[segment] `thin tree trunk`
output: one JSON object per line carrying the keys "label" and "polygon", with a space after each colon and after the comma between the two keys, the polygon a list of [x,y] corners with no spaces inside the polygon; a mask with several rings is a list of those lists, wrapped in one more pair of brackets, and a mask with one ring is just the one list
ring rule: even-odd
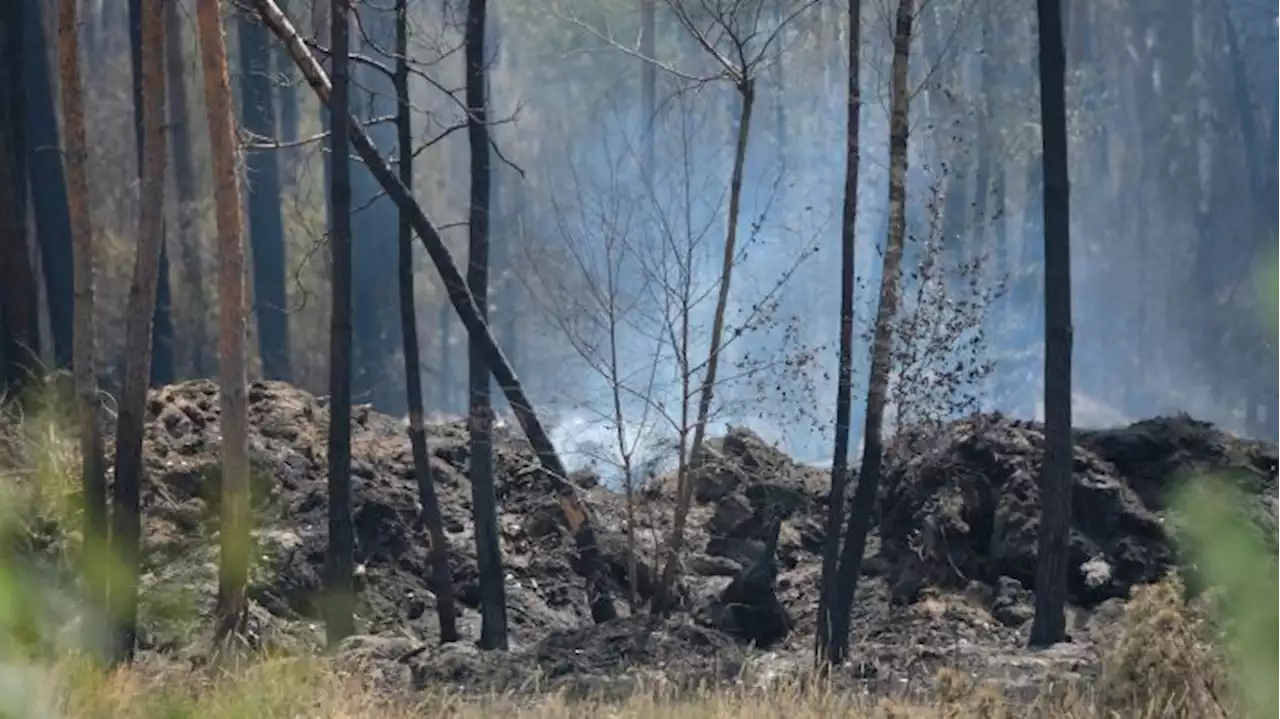
{"label": "thin tree trunk", "polygon": [[[590,514],[567,477],[565,468],[522,385],[481,314],[461,272],[434,224],[387,165],[365,131],[356,123],[350,129],[351,144],[399,210],[408,213],[413,227],[436,267],[449,298],[469,335],[480,339],[485,361],[504,393],[523,431],[540,460],[545,477],[555,489],[559,505],[576,543],[578,558],[574,568],[586,579],[589,606],[595,622],[606,622],[618,616],[607,584]],[[323,103],[336,103],[329,80],[300,36],[272,0],[254,0],[254,4],[263,18],[286,46],[305,77]]]}
{"label": "thin tree trunk", "polygon": [[114,661],[132,662],[136,644],[141,531],[140,496],[142,473],[143,430],[152,359],[153,324],[160,267],[167,148],[164,139],[165,105],[163,0],[141,0],[140,13],[141,34],[138,60],[142,69],[141,105],[135,110],[142,118],[143,159],[137,249],[127,311],[125,369],[118,414],[112,520],[112,542],[123,568],[112,576],[121,580],[110,587],[110,598],[118,620]]}
{"label": "thin tree trunk", "polygon": [[835,441],[827,515],[826,538],[823,550],[823,565],[815,651],[818,661],[830,661],[829,650],[832,625],[830,610],[834,604],[840,544],[848,474],[848,458],[852,396],[852,357],[855,314],[854,301],[856,290],[855,264],[857,199],[858,189],[860,111],[861,101],[859,76],[860,68],[860,20],[861,0],[848,0],[849,35],[846,116],[846,166],[842,216],[841,294],[840,305],[839,356]]}
{"label": "thin tree trunk", "polygon": [[[287,311],[286,274],[286,256],[278,149],[261,149],[247,152],[248,212],[254,293],[253,304],[258,325],[257,333],[263,376],[267,380],[289,380],[291,376],[289,349],[289,319]],[[270,32],[249,16],[241,15],[239,23],[240,89],[244,129],[254,135],[275,141],[277,133],[270,65]]]}
{"label": "thin tree trunk", "polygon": [[354,632],[354,534],[351,516],[352,509],[350,439],[352,347],[352,269],[350,137],[354,124],[347,110],[349,102],[349,0],[332,0],[331,21],[331,59],[334,77],[332,103],[330,107],[330,153],[333,159],[330,177],[330,201],[332,216],[330,239],[333,267],[330,340],[330,423],[328,443],[329,467],[329,549],[326,583],[326,627],[328,645],[333,646]]}
{"label": "thin tree trunk", "polygon": [[165,61],[168,89],[170,135],[177,214],[177,243],[182,271],[182,283],[187,299],[184,321],[188,323],[192,350],[191,371],[195,377],[208,377],[210,370],[207,354],[209,335],[207,324],[208,302],[204,285],[203,258],[200,234],[194,227],[196,181],[191,149],[191,120],[187,93],[181,4],[176,0],[166,3],[165,13],[167,41]]}
{"label": "thin tree trunk", "polygon": [[655,144],[657,67],[655,63],[656,57],[656,0],[640,0],[641,27],[640,52],[642,57],[641,78],[641,89],[644,153],[643,157],[645,181],[651,187],[656,157]]}
{"label": "thin tree trunk", "polygon": [[58,120],[55,106],[52,71],[49,64],[49,45],[44,29],[43,0],[20,0],[26,4],[25,17],[27,49],[25,59],[27,95],[26,114],[30,187],[39,189],[31,193],[37,237],[55,366],[68,369],[72,362],[73,326],[73,278],[70,224],[67,191],[59,148]]}
{"label": "thin tree trunk", "polygon": [[[689,466],[696,469],[699,463],[714,394],[733,266],[736,255],[737,236],[744,170],[755,96],[755,79],[746,75],[737,86],[741,99],[738,127],[730,189],[726,235],[719,288],[711,332],[706,370],[701,384],[698,407],[690,450]],[[683,545],[685,528],[693,494],[693,482],[687,471],[680,474],[679,490],[672,534],[668,546],[658,595],[653,605],[655,613],[664,614],[670,612],[672,592],[680,560],[679,555]]]}
{"label": "thin tree trunk", "polygon": [[26,154],[27,142],[24,119],[26,102],[23,81],[24,52],[22,2],[0,3],[0,391],[17,390],[38,371],[39,334],[36,281],[27,243],[27,220],[28,184]]}
{"label": "thin tree trunk", "polygon": [[245,252],[241,196],[236,161],[236,141],[231,90],[224,34],[217,0],[198,0],[197,13],[216,207],[219,311],[218,318],[218,346],[219,364],[222,482],[217,636],[225,638],[242,630],[247,616],[246,584],[250,562],[250,516],[246,364]]}
{"label": "thin tree trunk", "polygon": [[883,261],[879,304],[875,326],[863,440],[864,449],[847,532],[842,549],[838,569],[839,583],[835,590],[827,658],[833,664],[842,663],[847,655],[852,606],[860,574],[882,467],[882,426],[890,373],[893,321],[897,311],[901,264],[906,228],[906,178],[908,162],[909,104],[908,74],[910,45],[914,15],[914,0],[899,0],[896,16],[893,48],[890,129],[889,229]]}
{"label": "thin tree trunk", "polygon": [[447,413],[452,413],[457,409],[454,400],[454,381],[453,356],[451,349],[452,314],[450,312],[450,304],[446,298],[440,302],[437,322],[439,330],[438,340],[439,348],[439,368],[437,388],[438,394],[437,404],[441,410]]}
{"label": "thin tree trunk", "polygon": [[1035,584],[1035,613],[1029,642],[1034,646],[1046,646],[1066,639],[1065,612],[1073,456],[1071,433],[1072,342],[1073,334],[1071,313],[1068,152],[1065,101],[1065,61],[1060,0],[1038,0],[1040,99],[1044,175],[1045,323],[1044,392],[1045,418],[1045,450],[1040,480],[1041,506]]}
{"label": "thin tree trunk", "polygon": [[[161,216],[160,237],[160,253],[158,262],[156,298],[151,302],[153,314],[150,331],[152,335],[150,346],[152,355],[149,365],[149,385],[162,385],[174,381],[172,353],[173,328],[170,315],[171,291],[168,275],[169,262],[164,240],[163,216]],[[140,179],[144,171],[146,134],[142,115],[143,93],[146,71],[142,66],[143,20],[143,0],[129,0],[128,12],[134,113],[135,141],[138,174]],[[146,202],[146,196],[140,196],[140,202]],[[157,57],[156,62],[162,62],[163,58]]]}
{"label": "thin tree trunk", "polygon": [[72,233],[72,270],[74,275],[73,370],[78,409],[84,509],[82,568],[89,608],[100,615],[106,608],[106,574],[103,569],[110,554],[106,550],[107,492],[104,452],[95,359],[95,299],[93,269],[93,229],[89,196],[86,132],[82,81],[80,76],[77,0],[60,0],[58,7],[58,25],[60,88],[68,188],[68,203]]}
{"label": "thin tree trunk", "polygon": [[[492,453],[492,410],[490,394],[491,375],[484,359],[485,351],[480,341],[473,334],[469,347],[469,382],[470,394],[468,424],[470,435],[469,460],[482,614],[480,648],[505,650],[507,646],[506,606]],[[466,96],[470,150],[470,179],[469,252],[467,282],[482,319],[486,320],[488,300],[490,197],[492,175],[487,118],[486,74],[485,65],[486,0],[469,0],[465,36]]]}
{"label": "thin tree trunk", "polygon": [[[448,561],[448,545],[429,460],[423,410],[419,348],[414,290],[412,230],[407,213],[399,213],[399,293],[402,339],[409,414],[409,433],[421,509],[420,523],[424,523],[429,535],[432,570],[432,588],[436,596],[441,643],[458,642],[457,615],[452,587],[452,576]],[[413,184],[413,154],[409,90],[407,0],[396,0],[396,47],[395,82],[397,97],[397,128],[399,152],[399,179],[411,193]]]}

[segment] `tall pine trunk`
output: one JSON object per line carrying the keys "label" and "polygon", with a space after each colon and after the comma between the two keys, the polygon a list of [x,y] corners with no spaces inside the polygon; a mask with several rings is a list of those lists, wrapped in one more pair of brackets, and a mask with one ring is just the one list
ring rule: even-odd
{"label": "tall pine trunk", "polygon": [[[413,244],[412,230],[407,213],[399,213],[399,294],[401,326],[409,418],[409,434],[421,508],[419,521],[428,531],[432,569],[432,588],[435,592],[441,643],[458,641],[457,615],[452,588],[452,576],[448,561],[448,544],[429,459],[424,422],[420,359],[414,291]],[[399,179],[411,193],[413,184],[413,152],[409,90],[407,0],[396,0],[396,47],[395,82],[397,97],[397,137],[399,149]]]}
{"label": "tall pine trunk", "polygon": [[27,140],[25,130],[24,48],[23,3],[11,0],[0,4],[0,392],[17,390],[38,371],[39,333],[36,282],[27,244]]}
{"label": "tall pine trunk", "polygon": [[333,88],[330,109],[330,154],[333,159],[329,178],[331,217],[330,243],[332,262],[330,346],[330,421],[328,442],[329,498],[328,528],[329,546],[325,583],[326,592],[325,613],[327,640],[331,647],[354,632],[354,535],[351,516],[352,504],[350,438],[352,347],[352,268],[351,189],[350,136],[352,128],[348,111],[350,82],[348,0],[332,0],[330,35],[333,73]]}
{"label": "tall pine trunk", "polygon": [[162,243],[166,153],[165,132],[165,82],[163,67],[165,35],[162,0],[143,0],[139,6],[140,36],[138,62],[142,69],[139,114],[143,120],[140,143],[143,148],[137,251],[129,294],[126,327],[125,369],[117,422],[114,497],[112,516],[112,543],[122,565],[109,590],[112,607],[117,614],[116,646],[113,658],[118,662],[132,662],[136,644],[141,531],[140,498],[143,440],[147,391],[152,372],[153,317],[156,310]]}
{"label": "tall pine trunk", "polygon": [[[469,461],[479,576],[482,623],[480,644],[483,649],[507,649],[507,634],[505,597],[492,450],[492,410],[490,392],[491,377],[478,338],[472,337],[469,350]],[[487,316],[488,297],[490,202],[492,174],[487,113],[486,70],[485,66],[486,0],[469,0],[465,35],[466,97],[470,151],[470,189],[468,285],[483,320]]]}
{"label": "tall pine trunk", "polygon": [[834,664],[842,663],[847,655],[852,606],[859,578],[881,472],[882,456],[882,423],[887,398],[891,359],[893,322],[897,311],[901,264],[906,228],[906,178],[908,162],[909,104],[908,72],[915,0],[899,0],[895,22],[891,79],[889,191],[888,195],[889,225],[884,254],[878,310],[875,323],[863,441],[864,449],[847,532],[842,549],[838,569],[839,582],[834,592],[827,657]]}
{"label": "tall pine trunk", "polygon": [[79,27],[77,0],[60,0],[58,6],[58,31],[60,87],[70,223],[72,232],[72,265],[74,292],[73,345],[72,363],[79,421],[78,431],[82,465],[82,485],[84,502],[82,568],[85,590],[91,612],[103,612],[106,608],[106,549],[107,493],[104,452],[96,370],[95,335],[95,293],[93,271],[93,227],[90,209],[84,100],[79,57]]}
{"label": "tall pine trunk", "polygon": [[[172,348],[173,328],[170,314],[171,290],[168,275],[169,262],[164,239],[163,215],[161,216],[160,235],[160,253],[158,261],[156,297],[152,303],[151,340],[151,356],[148,382],[153,385],[162,385],[173,381],[174,375]],[[137,166],[139,178],[144,174],[146,133],[143,112],[143,88],[147,71],[143,66],[142,49],[145,19],[144,0],[129,0],[128,13],[134,118]],[[144,204],[149,199],[142,194],[138,200]],[[155,63],[163,63],[163,57],[154,57]]]}
{"label": "tall pine trunk", "polygon": [[188,325],[188,335],[191,348],[191,372],[196,377],[207,377],[211,371],[208,359],[209,331],[207,324],[208,302],[205,287],[202,244],[199,233],[194,226],[196,184],[194,162],[192,157],[191,118],[188,101],[186,61],[184,51],[181,4],[176,0],[166,3],[165,14],[167,40],[165,61],[168,89],[170,140],[172,157],[176,211],[176,243],[181,270],[182,285],[186,300],[183,318]]}
{"label": "tall pine trunk", "polygon": [[842,216],[842,238],[838,384],[837,388],[835,441],[827,515],[826,538],[823,550],[823,565],[815,651],[818,660],[830,662],[828,651],[832,627],[830,612],[834,604],[840,543],[845,507],[845,494],[848,481],[848,456],[851,420],[852,390],[852,358],[855,315],[854,303],[856,288],[855,265],[860,119],[861,99],[859,78],[861,25],[860,20],[861,0],[848,0],[848,70],[846,102],[846,166]]}
{"label": "tall pine trunk", "polygon": [[28,131],[28,162],[31,194],[52,344],[54,363],[58,368],[69,368],[72,362],[73,328],[73,279],[70,218],[62,159],[56,150],[60,146],[57,114],[55,108],[53,75],[49,60],[49,47],[43,19],[44,0],[8,0],[26,3],[25,20],[27,49],[25,53],[26,85],[27,89],[26,120]]}
{"label": "tall pine trunk", "polygon": [[236,160],[236,142],[232,96],[223,28],[217,0],[198,0],[197,15],[213,176],[217,232],[218,339],[222,477],[219,582],[216,635],[223,639],[241,630],[247,615],[246,585],[250,561],[250,516],[246,366],[245,256],[241,195]]}
{"label": "tall pine trunk", "polygon": [[1071,431],[1072,354],[1073,334],[1071,309],[1068,153],[1065,96],[1065,57],[1060,0],[1038,0],[1040,103],[1042,137],[1045,275],[1044,370],[1045,446],[1040,482],[1041,504],[1035,583],[1035,613],[1029,642],[1034,646],[1046,646],[1066,639],[1065,609],[1067,580],[1073,458]]}
{"label": "tall pine trunk", "polygon": [[[260,149],[247,152],[246,163],[248,187],[248,218],[251,250],[253,254],[253,304],[258,325],[257,332],[263,377],[268,380],[287,380],[291,377],[289,349],[289,318],[287,313],[286,260],[279,160],[281,151],[273,149]],[[248,15],[241,15],[239,22],[240,88],[244,130],[272,142],[278,138],[270,62],[270,32]]]}

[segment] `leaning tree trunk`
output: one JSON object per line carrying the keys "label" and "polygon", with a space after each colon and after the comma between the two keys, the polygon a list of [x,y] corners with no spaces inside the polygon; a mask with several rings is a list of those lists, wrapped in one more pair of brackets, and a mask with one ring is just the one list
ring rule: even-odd
{"label": "leaning tree trunk", "polygon": [[914,0],[899,0],[895,23],[891,84],[889,208],[889,231],[884,252],[879,304],[875,325],[864,433],[864,449],[847,532],[839,561],[838,582],[831,611],[831,630],[827,651],[828,660],[835,665],[843,662],[847,654],[852,605],[860,573],[880,477],[883,451],[881,432],[891,370],[893,321],[897,311],[901,264],[906,228],[906,178],[908,161],[909,105],[908,72],[910,45],[914,15]]}
{"label": "leaning tree trunk", "polygon": [[350,136],[355,126],[348,111],[350,82],[348,0],[332,0],[331,19],[331,54],[334,80],[330,108],[330,153],[333,159],[330,176],[331,231],[330,242],[332,261],[330,345],[330,420],[328,444],[329,480],[329,550],[325,582],[327,597],[325,614],[327,642],[331,647],[354,632],[354,535],[351,517],[352,508],[350,438],[352,346],[352,264],[351,205]]}
{"label": "leaning tree trunk", "polygon": [[[617,615],[600,556],[590,515],[567,476],[565,468],[521,383],[482,316],[458,266],[435,225],[396,177],[362,128],[353,122],[350,132],[351,145],[401,212],[409,213],[411,224],[439,272],[448,297],[469,335],[478,338],[485,355],[485,361],[508,401],[518,422],[541,462],[545,477],[555,488],[558,503],[575,540],[579,556],[574,568],[587,580],[588,602],[594,622],[613,620]],[[322,102],[333,104],[332,86],[304,41],[273,0],[254,0],[254,5],[264,20],[284,43],[310,85]]]}
{"label": "leaning tree trunk", "polygon": [[60,0],[58,7],[58,31],[60,87],[70,223],[72,232],[72,265],[74,292],[73,345],[72,363],[78,412],[84,506],[82,550],[82,573],[89,606],[93,612],[105,612],[107,574],[103,571],[111,554],[106,552],[107,488],[95,358],[95,297],[93,271],[93,229],[89,197],[84,99],[79,60],[79,26],[77,0]]}
{"label": "leaning tree trunk", "polygon": [[232,97],[222,21],[217,0],[197,0],[197,16],[214,187],[217,234],[218,346],[222,471],[219,582],[216,635],[224,639],[242,631],[247,615],[246,585],[250,563],[250,515],[247,400],[246,391],[246,345],[245,256],[241,195],[236,157],[236,141]]}
{"label": "leaning tree trunk", "polygon": [[[409,434],[421,509],[420,523],[425,524],[429,537],[432,568],[432,588],[436,597],[441,643],[458,641],[457,615],[452,587],[452,574],[448,562],[448,542],[429,460],[424,421],[420,359],[414,290],[412,230],[407,213],[399,213],[399,295],[402,339],[409,415]],[[413,172],[413,149],[410,112],[407,15],[407,0],[396,0],[396,46],[395,83],[397,98],[397,126],[399,157],[399,178],[408,191],[412,192]]]}
{"label": "leaning tree trunk", "polygon": [[1044,175],[1045,327],[1044,385],[1045,425],[1045,449],[1040,482],[1042,516],[1038,536],[1035,587],[1035,613],[1029,642],[1034,646],[1045,646],[1065,640],[1066,627],[1065,614],[1073,455],[1071,433],[1071,363],[1073,336],[1071,313],[1068,152],[1065,100],[1065,58],[1060,0],[1038,0],[1040,99]]}
{"label": "leaning tree trunk", "polygon": [[849,0],[848,72],[846,102],[846,165],[842,220],[842,239],[838,382],[836,404],[836,430],[823,559],[822,577],[815,650],[817,660],[830,662],[828,651],[832,627],[830,611],[834,603],[846,489],[848,481],[848,457],[852,396],[852,355],[855,314],[854,299],[856,290],[855,263],[859,151],[860,105],[860,20],[861,0]]}
{"label": "leaning tree trunk", "polygon": [[163,0],[143,0],[140,10],[141,36],[138,60],[142,69],[141,105],[143,158],[138,243],[128,303],[125,366],[117,426],[114,496],[112,516],[112,542],[123,568],[115,573],[109,595],[117,618],[116,639],[113,658],[116,662],[132,662],[136,644],[141,531],[140,490],[142,475],[142,448],[147,393],[152,367],[152,334],[160,267],[166,165],[165,122],[164,35]]}

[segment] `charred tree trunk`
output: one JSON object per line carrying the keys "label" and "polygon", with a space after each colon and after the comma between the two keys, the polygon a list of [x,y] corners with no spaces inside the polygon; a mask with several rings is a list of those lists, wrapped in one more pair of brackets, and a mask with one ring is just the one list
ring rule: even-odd
{"label": "charred tree trunk", "polygon": [[[420,512],[419,523],[425,526],[429,536],[432,570],[432,588],[436,596],[441,643],[458,641],[457,616],[452,587],[452,576],[448,561],[448,545],[429,460],[422,397],[420,359],[414,291],[412,228],[407,213],[399,213],[399,292],[401,327],[409,414],[409,430],[415,474],[419,492]],[[396,0],[396,48],[395,83],[397,94],[397,130],[399,154],[399,179],[411,193],[413,184],[413,153],[409,91],[407,0]]]}
{"label": "charred tree trunk", "polygon": [[165,137],[164,19],[163,0],[142,0],[136,9],[141,31],[137,67],[141,67],[141,103],[134,112],[143,119],[140,143],[144,148],[140,194],[138,243],[128,303],[125,366],[117,426],[115,474],[112,519],[112,542],[122,567],[114,576],[120,580],[110,587],[110,600],[117,615],[116,643],[113,659],[117,662],[132,662],[136,645],[141,531],[140,501],[143,439],[148,384],[151,376],[153,330],[162,243],[166,153]]}
{"label": "charred tree trunk", "polygon": [[183,291],[186,295],[185,322],[189,324],[191,351],[191,372],[196,377],[206,377],[211,373],[208,359],[209,333],[207,325],[208,302],[204,286],[203,259],[200,235],[193,225],[196,184],[194,163],[191,150],[191,122],[187,91],[181,7],[177,0],[170,0],[165,7],[166,33],[167,37],[165,61],[168,89],[170,138],[177,212],[176,243],[181,267]]}
{"label": "charred tree trunk", "polygon": [[24,20],[26,43],[25,62],[27,97],[26,110],[29,180],[32,188],[31,199],[37,233],[55,367],[71,368],[73,337],[73,292],[71,236],[67,191],[59,149],[58,117],[55,108],[52,71],[49,61],[49,45],[44,29],[42,0],[21,0],[26,4]]}
{"label": "charred tree trunk", "polygon": [[[522,385],[481,314],[462,274],[434,224],[393,173],[361,127],[354,124],[348,133],[354,149],[400,211],[410,214],[411,223],[436,267],[451,303],[470,336],[479,338],[485,361],[504,393],[523,431],[540,460],[545,477],[554,487],[559,505],[576,543],[578,555],[576,569],[587,581],[588,604],[595,622],[605,622],[617,617],[616,611],[606,578],[590,515],[567,476],[566,470]],[[297,32],[272,0],[254,0],[254,5],[272,30],[284,43],[305,77],[322,102],[337,105],[330,82]]]}
{"label": "charred tree trunk", "polygon": [[63,115],[69,215],[72,234],[72,265],[74,290],[73,351],[72,363],[79,421],[78,428],[84,508],[82,551],[82,574],[89,607],[98,614],[106,610],[106,574],[103,569],[110,554],[106,552],[107,526],[105,458],[99,405],[95,350],[95,293],[93,273],[93,229],[89,198],[86,131],[82,82],[80,73],[77,0],[60,0],[58,7],[58,33],[61,107]]}
{"label": "charred tree trunk", "polygon": [[[173,330],[170,314],[171,292],[168,274],[169,263],[164,240],[163,216],[161,217],[160,236],[160,251],[155,299],[151,303],[153,315],[150,330],[152,334],[149,379],[150,385],[162,385],[173,381],[174,376],[172,348]],[[143,109],[143,87],[146,70],[142,67],[143,19],[142,0],[129,0],[128,10],[134,115],[136,157],[139,177],[143,174],[146,134],[144,128]],[[163,58],[157,57],[155,62],[163,62]],[[145,202],[147,198],[141,197],[139,202]]]}
{"label": "charred tree trunk", "polygon": [[[394,284],[387,279],[396,275],[395,229],[399,211],[389,199],[383,196],[376,180],[358,160],[351,159],[350,179],[352,191],[352,237],[359,240],[360,251],[352,255],[352,324],[354,352],[352,395],[382,411],[393,411],[404,397],[391,376],[395,324],[390,310],[397,302]],[[388,117],[394,114],[394,89],[389,78],[381,71],[358,64],[351,66],[352,108],[359,108],[356,118]],[[384,64],[393,44],[394,32],[387,3],[366,3],[350,4],[350,12],[360,20],[358,38],[366,41],[360,52]],[[391,147],[395,140],[394,128],[382,122],[367,129],[376,147]]]}
{"label": "charred tree trunk", "polygon": [[222,480],[219,579],[216,635],[224,639],[241,631],[247,616],[246,586],[250,562],[250,513],[246,368],[245,256],[241,190],[236,163],[236,142],[231,89],[222,23],[217,0],[198,0],[197,11],[216,210],[219,311],[218,316],[218,363],[219,367]]}
{"label": "charred tree trunk", "polygon": [[350,441],[352,337],[352,263],[351,190],[350,135],[353,128],[347,109],[349,102],[349,0],[332,0],[330,35],[334,81],[330,118],[330,154],[333,160],[330,177],[332,280],[330,343],[330,422],[328,443],[329,481],[329,549],[325,583],[327,595],[325,616],[328,645],[333,646],[354,632],[354,532],[351,515],[352,506]]}
{"label": "charred tree trunk", "polygon": [[[485,361],[485,352],[480,340],[473,335],[469,348],[469,405],[468,424],[470,435],[469,461],[477,551],[482,619],[480,646],[484,649],[507,649],[507,634],[505,596],[492,452],[492,410],[490,394],[491,375]],[[470,151],[470,189],[468,285],[482,320],[486,320],[488,300],[490,197],[492,174],[488,127],[485,56],[486,0],[469,0],[465,35],[466,97]]]}
{"label": "charred tree trunk", "polygon": [[439,330],[438,340],[439,348],[439,368],[437,388],[438,395],[437,403],[441,410],[448,413],[453,413],[458,409],[454,393],[455,383],[455,374],[453,365],[452,340],[452,329],[453,317],[450,311],[451,306],[447,298],[442,298],[439,307],[437,322]]}
{"label": "charred tree trunk", "polygon": [[1065,93],[1065,57],[1060,0],[1038,0],[1040,99],[1044,177],[1045,327],[1044,387],[1045,423],[1045,452],[1040,480],[1041,506],[1035,584],[1035,613],[1029,642],[1034,646],[1045,646],[1065,640],[1066,627],[1065,614],[1073,457],[1071,430],[1072,345],[1073,341],[1070,277],[1069,186]]}
{"label": "charred tree trunk", "polygon": [[38,370],[39,334],[36,281],[27,242],[27,142],[24,119],[26,102],[23,78],[24,52],[22,2],[8,2],[0,6],[0,391],[19,389]]}
{"label": "charred tree trunk", "polygon": [[[267,380],[290,380],[289,331],[286,288],[286,259],[278,150],[260,149],[247,152],[248,210],[249,240],[253,255],[253,304],[258,325],[258,337],[263,376]],[[240,87],[244,129],[252,134],[269,141],[278,139],[270,67],[269,31],[250,17],[242,15],[239,21]]]}
{"label": "charred tree trunk", "polygon": [[898,0],[893,41],[890,131],[889,230],[884,254],[879,303],[875,325],[863,440],[864,449],[848,527],[838,566],[839,581],[831,610],[832,624],[827,656],[832,664],[842,663],[847,656],[852,604],[862,568],[862,562],[880,480],[883,450],[881,433],[890,373],[893,321],[897,311],[901,264],[906,230],[906,179],[908,159],[909,107],[908,69],[915,0]]}
{"label": "charred tree trunk", "polygon": [[856,290],[855,263],[861,95],[860,90],[860,20],[861,0],[848,0],[848,72],[846,98],[846,166],[842,216],[842,238],[838,385],[837,390],[835,440],[828,507],[815,652],[818,662],[832,662],[829,650],[833,623],[830,614],[834,605],[840,544],[845,506],[845,494],[848,481],[848,455],[850,434],[852,395],[852,358],[855,315],[854,301]]}

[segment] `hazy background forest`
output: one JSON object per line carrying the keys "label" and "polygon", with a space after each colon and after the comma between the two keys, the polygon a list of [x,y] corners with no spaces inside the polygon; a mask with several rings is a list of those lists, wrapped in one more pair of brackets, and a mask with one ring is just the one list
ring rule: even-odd
{"label": "hazy background forest", "polygon": [[[494,162],[490,313],[499,342],[551,423],[563,452],[588,452],[614,443],[612,387],[620,385],[630,424],[650,428],[648,442],[674,437],[654,409],[679,406],[679,364],[661,330],[678,284],[691,290],[694,338],[707,336],[714,297],[740,95],[660,3],[656,3],[655,68],[638,57],[642,0],[528,0],[491,4],[488,41]],[[1277,9],[1258,0],[1074,0],[1067,4],[1076,423],[1087,427],[1182,410],[1241,434],[1277,439],[1277,352],[1254,284],[1276,256]],[[945,314],[958,330],[933,341],[934,358],[918,371],[927,385],[959,371],[970,388],[936,406],[959,412],[980,407],[1035,417],[1042,392],[1042,222],[1034,4],[1001,0],[933,0],[923,3],[913,43],[905,313]],[[835,2],[762,4],[755,44],[782,28],[750,72],[759,79],[748,144],[741,231],[716,423],[746,424],[804,460],[829,463],[836,359],[846,17]],[[228,19],[228,50],[243,149],[254,296],[251,373],[326,393],[329,308],[324,126],[319,104],[268,30],[247,20]],[[159,381],[214,375],[213,199],[192,2],[168,4],[170,177],[154,378]],[[82,11],[91,198],[98,253],[98,344],[105,387],[118,387],[138,198],[127,3],[90,0]],[[464,7],[457,3],[409,1],[415,192],[460,258],[466,256],[469,156],[462,95]],[[397,210],[354,158],[355,400],[398,415],[406,412],[395,285]],[[875,288],[887,225],[888,71],[892,7],[864,2],[858,268],[861,286]],[[55,192],[36,168],[57,166],[53,12],[40,0],[18,0],[25,11],[28,87],[27,107],[32,151],[32,230],[57,213]],[[466,413],[466,336],[428,262],[419,256],[419,327],[428,413]],[[390,0],[368,0],[355,7],[353,107],[387,158],[397,151],[390,75],[393,20]],[[328,22],[324,2],[289,0],[284,9],[323,49]],[[645,173],[646,67],[655,81],[652,170]],[[610,308],[618,328],[618,378],[606,372]],[[874,292],[858,297],[860,335],[870,324]],[[866,382],[866,351],[855,349],[855,382]],[[43,356],[53,364],[56,333],[44,332]],[[663,248],[687,248],[689,262],[673,261]],[[46,328],[57,309],[40,302]]]}

